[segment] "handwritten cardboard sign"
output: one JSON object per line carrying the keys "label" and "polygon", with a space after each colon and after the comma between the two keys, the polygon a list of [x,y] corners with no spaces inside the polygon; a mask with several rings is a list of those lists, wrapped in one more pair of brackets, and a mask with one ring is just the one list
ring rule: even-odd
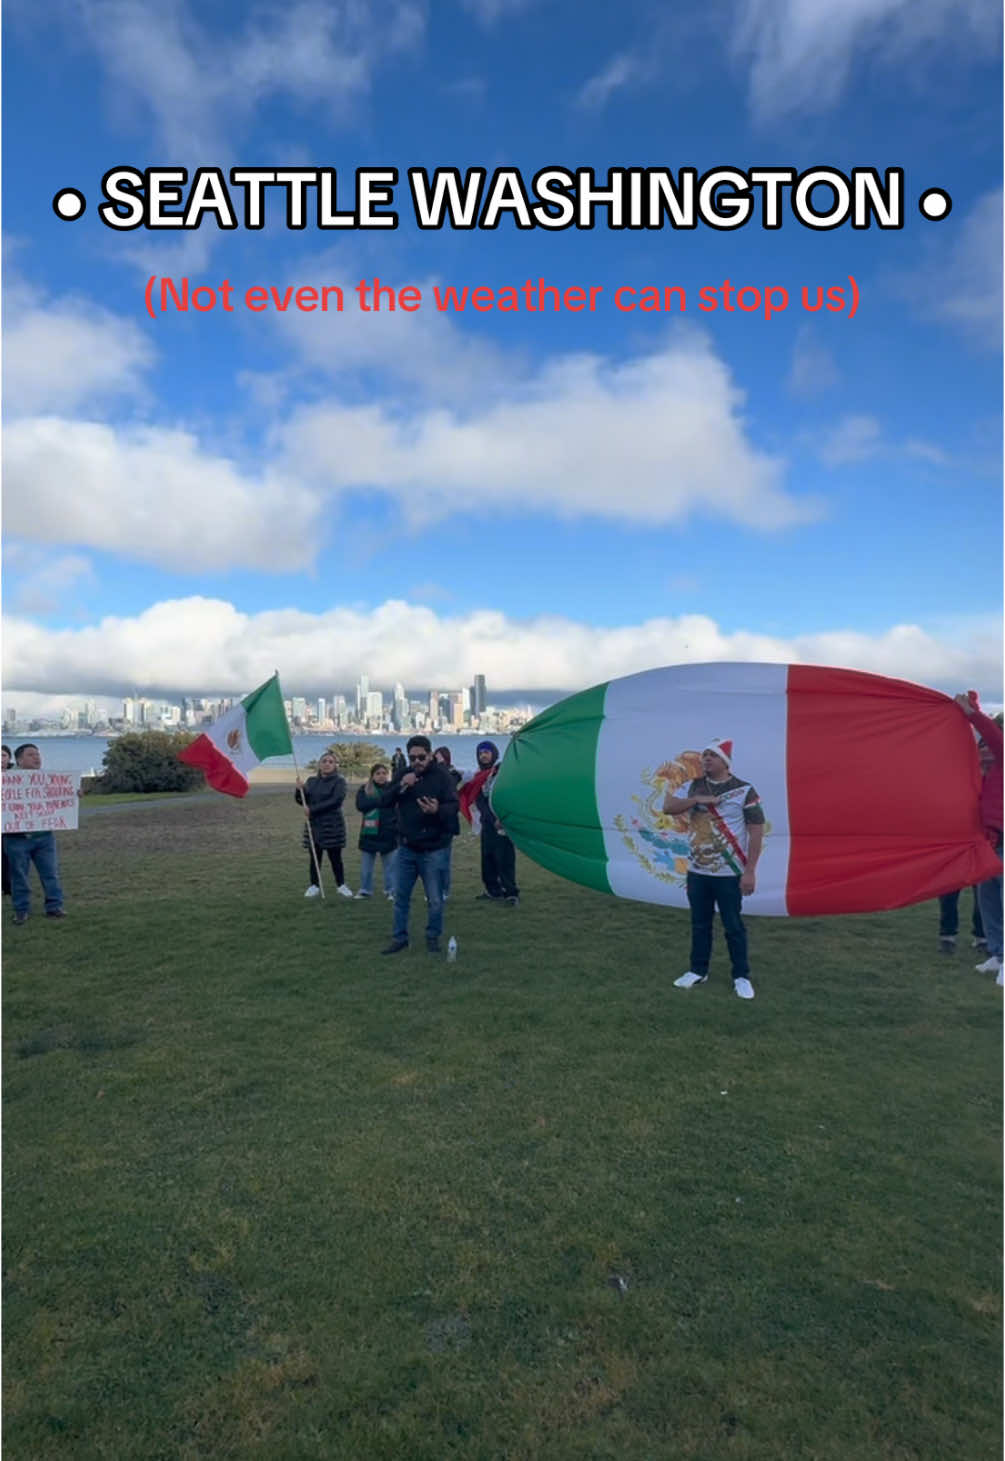
{"label": "handwritten cardboard sign", "polygon": [[10,770],[2,773],[2,833],[17,833],[48,830],[75,830],[78,826],[78,777],[74,772],[39,770]]}

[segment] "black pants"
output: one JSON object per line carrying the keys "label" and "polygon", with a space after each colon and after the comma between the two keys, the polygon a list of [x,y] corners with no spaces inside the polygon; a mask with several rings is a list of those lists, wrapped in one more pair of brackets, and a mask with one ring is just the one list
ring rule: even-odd
{"label": "black pants", "polygon": [[481,876],[486,892],[492,897],[514,897],[519,895],[515,879],[515,849],[511,840],[497,831],[493,826],[483,823],[481,831]]}
{"label": "black pants", "polygon": [[712,951],[714,913],[718,906],[731,962],[733,979],[749,977],[749,968],[746,931],[740,914],[742,899],[739,876],[713,876],[689,871],[687,875],[687,894],[690,907],[692,935],[690,962],[690,971],[707,976]]}
{"label": "black pants", "polygon": [[317,848],[318,870],[315,870],[313,856],[310,857],[309,880],[311,885],[319,885],[318,871],[323,863],[326,850],[328,854],[335,878],[336,886],[342,886],[345,881],[342,853],[342,849],[334,848],[325,849]]}
{"label": "black pants", "polygon": [[[959,916],[958,907],[961,890],[940,896],[939,937],[956,937],[959,927]],[[973,888],[973,906],[971,923],[973,938],[983,939],[984,934],[983,924],[978,904],[977,889]]]}

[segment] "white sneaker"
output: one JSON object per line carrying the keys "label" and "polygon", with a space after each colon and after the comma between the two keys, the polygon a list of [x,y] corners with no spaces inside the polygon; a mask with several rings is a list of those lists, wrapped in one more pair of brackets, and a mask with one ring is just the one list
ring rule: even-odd
{"label": "white sneaker", "polygon": [[688,971],[679,977],[674,982],[674,986],[684,989],[689,989],[707,981],[708,976],[698,974],[692,971]]}
{"label": "white sneaker", "polygon": [[749,979],[742,977],[734,980],[734,990],[737,997],[747,1000],[755,998],[755,991]]}
{"label": "white sneaker", "polygon": [[347,898],[351,898],[354,896],[352,890],[346,885],[344,884],[339,886],[337,890],[340,895]]}
{"label": "white sneaker", "polygon": [[318,885],[312,884],[307,889],[304,895],[307,898],[314,898],[320,896],[321,890]]}
{"label": "white sneaker", "polygon": [[361,890],[355,894],[355,899],[366,899],[371,897],[371,893]]}
{"label": "white sneaker", "polygon": [[1005,971],[999,969],[996,980],[996,984],[999,986],[1005,985]]}
{"label": "white sneaker", "polygon": [[1002,963],[999,956],[992,955],[982,963],[976,966],[976,972],[997,974],[1002,968]]}
{"label": "white sneaker", "polygon": [[395,901],[395,895],[393,892],[389,892],[385,895],[389,901]]}

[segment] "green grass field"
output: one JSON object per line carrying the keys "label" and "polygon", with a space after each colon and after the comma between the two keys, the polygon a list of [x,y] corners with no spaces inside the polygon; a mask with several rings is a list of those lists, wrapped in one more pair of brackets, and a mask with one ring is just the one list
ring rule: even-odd
{"label": "green grass field", "polygon": [[389,903],[305,900],[306,866],[293,797],[257,789],[243,804],[219,796],[85,811],[81,831],[61,837],[68,919],[13,928],[5,899],[5,1459],[143,1458],[562,1461],[811,1457],[818,1461],[981,1461],[1001,1454],[1001,992],[967,954],[939,959],[934,906],[846,920],[749,920],[756,1001],[734,998],[720,941],[708,985],[686,994],[670,983],[687,965],[687,915],[624,903],[565,884],[520,859],[521,908],[477,905],[477,843],[458,842],[446,930],[460,940],[456,965],[425,954],[418,889],[408,954],[379,958],[390,929]]}

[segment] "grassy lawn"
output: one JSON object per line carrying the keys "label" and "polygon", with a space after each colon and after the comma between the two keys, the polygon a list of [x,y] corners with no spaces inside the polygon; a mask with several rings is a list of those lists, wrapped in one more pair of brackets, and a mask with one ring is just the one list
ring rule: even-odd
{"label": "grassy lawn", "polygon": [[384,960],[390,904],[304,899],[306,865],[292,796],[253,793],[243,805],[218,796],[126,808],[60,838],[69,918],[12,929],[5,899],[5,1459],[142,1458],[560,1461],[809,1457],[817,1461],[981,1461],[1001,1454],[1000,992],[966,957],[938,959],[934,907],[848,920],[750,920],[755,1002],[733,998],[720,939],[709,985],[686,994],[670,984],[687,965],[688,917],[581,891],[520,860],[521,908],[477,905],[477,843],[458,842],[446,930],[460,940],[456,966],[425,954],[417,890],[409,953]]}

